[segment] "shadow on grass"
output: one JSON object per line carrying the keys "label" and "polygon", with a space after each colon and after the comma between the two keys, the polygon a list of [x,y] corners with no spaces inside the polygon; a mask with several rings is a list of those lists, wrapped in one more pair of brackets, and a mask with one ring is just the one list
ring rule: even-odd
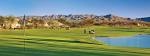
{"label": "shadow on grass", "polygon": [[61,40],[49,39],[41,39],[36,41],[52,41],[61,42],[65,42],[74,43],[78,43],[91,44],[102,45],[102,44],[93,43],[87,42],[76,40]]}
{"label": "shadow on grass", "polygon": [[100,53],[96,52],[92,52],[80,51],[66,50],[58,50],[57,48],[55,49],[54,49],[50,50],[52,49],[43,50],[39,49],[27,48],[24,50],[24,48],[19,47],[5,46],[0,46],[0,55],[3,56],[121,56],[119,55],[124,56],[129,56],[127,55],[131,56],[133,56],[128,54],[124,55],[123,55],[119,53],[115,53],[107,52],[109,53],[105,52],[98,52]]}
{"label": "shadow on grass", "polygon": [[145,32],[141,30],[107,30],[110,31],[115,31],[126,32]]}
{"label": "shadow on grass", "polygon": [[[50,39],[43,39],[33,38],[29,38],[24,40],[29,40],[42,41],[49,41],[53,42],[51,41],[56,42],[62,42],[75,43],[80,43],[89,44],[102,45],[102,44],[97,43],[93,43],[87,42],[76,40],[62,40]],[[23,38],[9,38],[12,39],[23,40]],[[35,43],[35,42],[30,41],[26,41],[26,43]],[[37,43],[38,44],[43,44],[41,43]]]}
{"label": "shadow on grass", "polygon": [[110,37],[108,36],[95,36],[98,37]]}

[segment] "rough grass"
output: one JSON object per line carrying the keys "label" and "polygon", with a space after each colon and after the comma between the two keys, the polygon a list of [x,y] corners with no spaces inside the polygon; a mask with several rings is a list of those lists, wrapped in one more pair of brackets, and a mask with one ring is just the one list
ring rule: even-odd
{"label": "rough grass", "polygon": [[[0,33],[0,56],[149,56],[150,54],[150,49],[136,48],[135,48],[115,47],[106,45],[101,42],[97,42],[97,41],[93,39],[93,37],[98,36],[116,37],[119,36],[127,36],[139,34],[149,34],[150,32],[150,28],[137,28],[133,29],[125,28],[117,27],[119,28],[108,27],[92,26],[94,27],[84,28],[71,28],[70,30],[60,29],[53,30],[47,29],[27,29],[25,32],[25,37],[24,35],[24,31],[22,30],[1,30]],[[97,34],[83,34],[83,29],[88,29],[86,30],[95,29],[96,33]]]}

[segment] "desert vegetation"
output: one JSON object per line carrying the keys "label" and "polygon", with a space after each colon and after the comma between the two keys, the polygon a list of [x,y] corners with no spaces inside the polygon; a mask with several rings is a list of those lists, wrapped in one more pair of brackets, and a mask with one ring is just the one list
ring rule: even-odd
{"label": "desert vegetation", "polygon": [[146,22],[134,19],[120,17],[118,16],[109,15],[103,16],[98,16],[100,17],[91,15],[86,16],[82,15],[55,15],[55,18],[51,16],[22,16],[18,17],[12,16],[0,16],[0,28],[5,29],[22,29],[24,25],[25,27],[25,28],[29,29],[36,28],[47,28],[51,29],[58,28],[75,27],[79,27],[92,26],[96,25],[97,26],[110,26],[117,27],[121,26],[132,27],[149,27],[150,25],[150,23],[148,22]]}

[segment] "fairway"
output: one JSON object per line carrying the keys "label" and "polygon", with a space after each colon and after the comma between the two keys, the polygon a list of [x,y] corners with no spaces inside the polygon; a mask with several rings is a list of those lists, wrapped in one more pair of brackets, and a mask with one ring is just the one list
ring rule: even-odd
{"label": "fairway", "polygon": [[[25,32],[22,30],[16,29],[18,30],[7,30],[1,29],[0,32],[0,56],[149,56],[150,54],[150,49],[142,48],[133,48],[109,46],[102,42],[99,42],[94,39],[97,36],[113,37],[122,36],[130,36],[138,34],[149,34],[150,32],[150,28],[139,28],[141,27],[135,28],[118,27],[96,26],[90,26],[92,27],[74,28],[69,29],[71,30],[61,29],[26,29]],[[89,30],[94,29],[96,32],[96,34],[84,34],[83,30],[85,29]]]}

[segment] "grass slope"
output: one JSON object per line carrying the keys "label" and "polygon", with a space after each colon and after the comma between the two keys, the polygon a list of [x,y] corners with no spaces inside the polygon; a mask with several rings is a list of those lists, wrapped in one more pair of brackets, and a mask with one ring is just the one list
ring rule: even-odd
{"label": "grass slope", "polygon": [[[92,38],[96,36],[106,36],[110,37],[123,36],[128,36],[138,34],[149,34],[150,32],[150,28],[133,28],[135,29],[129,28],[131,29],[125,28],[118,28],[106,27],[92,26],[94,27],[86,28],[71,28],[70,30],[60,29],[53,30],[47,29],[29,29],[25,31],[25,37],[23,34],[24,31],[22,30],[0,30],[0,56],[149,56],[150,54],[150,49],[136,48],[128,48],[118,47],[108,46],[102,43],[103,42],[98,42]],[[96,34],[83,34],[83,29],[89,29],[87,30],[94,29],[96,30]],[[26,39],[25,42],[25,46],[26,48],[24,50],[24,39]]]}

